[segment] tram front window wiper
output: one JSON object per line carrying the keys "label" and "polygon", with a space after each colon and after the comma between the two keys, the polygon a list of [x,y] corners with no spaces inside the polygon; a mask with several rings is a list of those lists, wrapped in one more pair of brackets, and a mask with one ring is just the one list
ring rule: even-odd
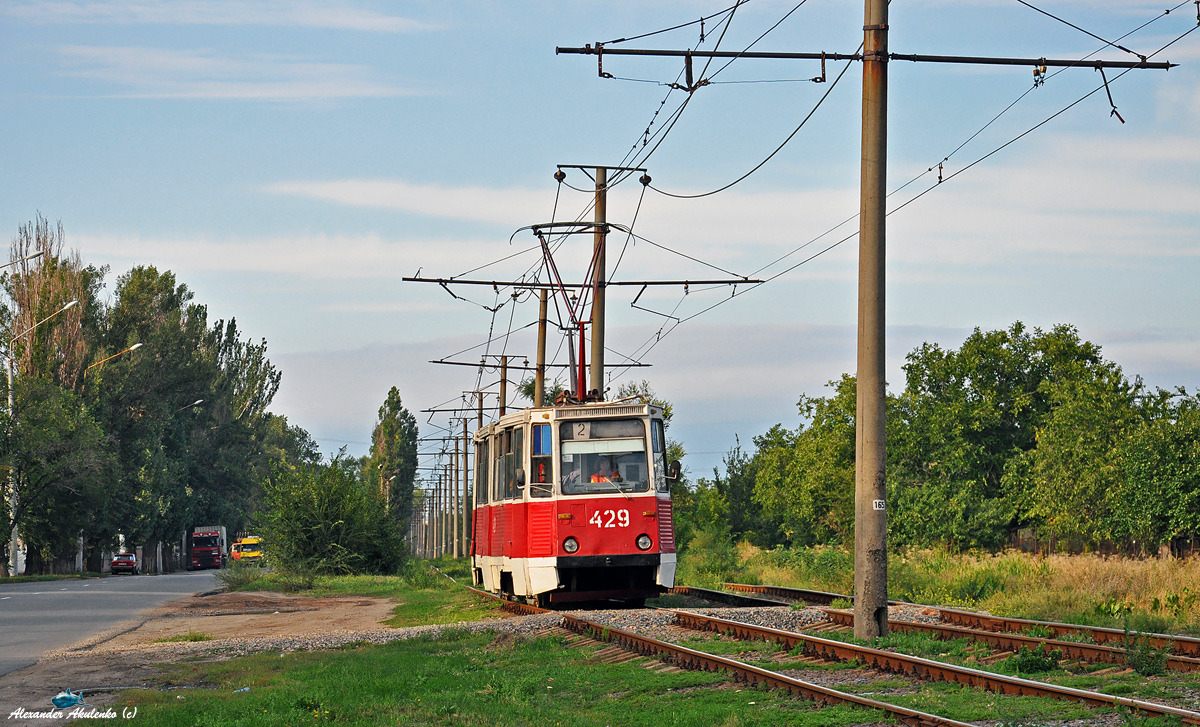
{"label": "tram front window wiper", "polygon": [[601,481],[603,482],[592,483],[595,484],[606,484],[612,486],[616,492],[618,492],[624,496],[628,501],[633,499],[629,493],[625,489],[621,487],[620,483],[609,481]]}

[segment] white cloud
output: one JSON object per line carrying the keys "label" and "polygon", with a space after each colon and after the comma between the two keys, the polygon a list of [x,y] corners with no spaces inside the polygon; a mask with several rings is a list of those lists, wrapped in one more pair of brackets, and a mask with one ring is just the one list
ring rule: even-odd
{"label": "white cloud", "polygon": [[106,83],[123,89],[111,95],[138,98],[226,99],[281,101],[415,95],[415,91],[372,80],[370,68],[361,65],[311,62],[289,57],[262,55],[235,58],[223,57],[207,50],[174,50],[138,47],[65,46],[58,49],[65,62],[65,75]]}
{"label": "white cloud", "polygon": [[544,190],[492,189],[477,187],[454,187],[426,184],[416,184],[400,180],[378,179],[343,179],[324,181],[300,181],[280,182],[267,186],[264,191],[276,194],[295,196],[349,206],[402,211],[437,217],[495,223],[515,228],[534,222],[542,222],[549,195]]}
{"label": "white cloud", "polygon": [[293,2],[286,0],[172,0],[69,1],[18,0],[5,3],[0,14],[27,21],[41,23],[135,24],[233,26],[292,26],[372,32],[398,33],[431,30],[433,26],[407,18],[373,11],[344,2]]}
{"label": "white cloud", "polygon": [[[84,233],[72,237],[84,256],[122,263],[151,264],[176,270],[273,273],[328,279],[396,279],[414,274],[424,265],[426,274],[443,274],[446,269],[457,270],[465,260],[483,260],[511,249],[495,242],[472,240],[388,240],[376,235],[349,236],[329,235],[309,235],[290,237],[212,239],[208,238],[147,238],[131,235],[92,235]],[[537,262],[536,250],[523,258]],[[442,268],[435,273],[429,269]]]}

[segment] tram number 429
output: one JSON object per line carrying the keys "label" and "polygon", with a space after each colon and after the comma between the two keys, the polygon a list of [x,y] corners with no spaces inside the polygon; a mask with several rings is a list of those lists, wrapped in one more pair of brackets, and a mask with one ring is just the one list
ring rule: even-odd
{"label": "tram number 429", "polygon": [[619,510],[596,510],[587,522],[601,528],[628,527],[630,523],[629,511],[624,509]]}

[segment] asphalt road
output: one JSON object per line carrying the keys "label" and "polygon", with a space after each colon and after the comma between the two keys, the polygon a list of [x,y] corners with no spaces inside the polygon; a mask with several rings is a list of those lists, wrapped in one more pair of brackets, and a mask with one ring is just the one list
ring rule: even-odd
{"label": "asphalt road", "polygon": [[214,571],[184,572],[159,576],[112,576],[100,578],[4,584],[0,581],[0,676],[35,663],[47,651],[66,646],[103,631],[146,610],[178,597],[215,588]]}

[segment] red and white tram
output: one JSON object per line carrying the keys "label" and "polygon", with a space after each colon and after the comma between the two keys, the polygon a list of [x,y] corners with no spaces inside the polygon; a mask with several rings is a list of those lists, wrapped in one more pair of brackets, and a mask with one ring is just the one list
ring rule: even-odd
{"label": "red and white tram", "polygon": [[667,463],[662,410],[639,399],[526,409],[511,413],[475,433],[475,463],[472,562],[474,584],[490,592],[541,604],[615,599],[635,603],[659,594],[673,586],[676,558],[669,479],[678,476],[678,463]]}

